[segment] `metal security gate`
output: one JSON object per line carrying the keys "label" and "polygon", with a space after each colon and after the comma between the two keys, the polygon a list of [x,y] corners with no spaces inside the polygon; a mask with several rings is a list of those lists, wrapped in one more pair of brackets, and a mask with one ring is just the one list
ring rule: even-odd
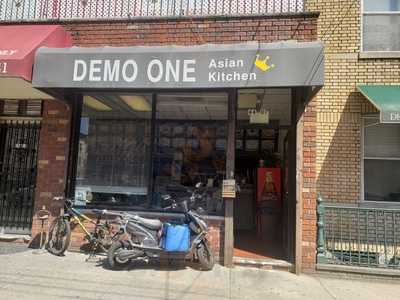
{"label": "metal security gate", "polygon": [[34,196],[36,183],[38,147],[40,128],[40,122],[36,121],[31,121],[0,120],[0,232],[7,233],[30,233],[34,201]]}

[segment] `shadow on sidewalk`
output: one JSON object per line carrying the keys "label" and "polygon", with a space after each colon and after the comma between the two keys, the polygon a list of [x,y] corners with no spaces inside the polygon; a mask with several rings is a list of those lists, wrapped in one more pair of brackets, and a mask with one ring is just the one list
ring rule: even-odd
{"label": "shadow on sidewalk", "polygon": [[7,242],[1,242],[0,240],[0,255],[12,254],[22,252],[28,251],[29,249],[27,244],[25,243]]}
{"label": "shadow on sidewalk", "polygon": [[96,267],[101,267],[107,270],[117,271],[126,270],[124,271],[135,270],[146,270],[169,271],[175,271],[184,270],[188,268],[195,270],[200,271],[202,270],[199,263],[194,262],[189,260],[179,259],[164,259],[166,258],[158,259],[151,259],[147,261],[144,259],[139,259],[131,261],[124,266],[120,267],[111,268],[108,263],[107,257],[95,260]]}

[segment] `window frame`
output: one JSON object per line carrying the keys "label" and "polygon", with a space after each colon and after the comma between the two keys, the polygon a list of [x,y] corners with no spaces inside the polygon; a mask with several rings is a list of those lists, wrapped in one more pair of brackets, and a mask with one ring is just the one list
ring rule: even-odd
{"label": "window frame", "polygon": [[364,162],[366,159],[385,160],[396,160],[400,161],[400,157],[398,158],[394,158],[386,157],[382,158],[378,157],[365,157],[365,149],[364,145],[365,139],[365,119],[377,119],[380,124],[379,113],[374,113],[372,114],[363,114],[361,117],[361,140],[360,144],[361,156],[361,169],[360,176],[361,174],[360,187],[361,193],[360,197],[362,206],[381,207],[387,208],[392,207],[400,207],[400,202],[381,201],[367,200],[365,198],[365,166]]}
{"label": "window frame", "polygon": [[[74,198],[76,189],[77,171],[79,150],[80,132],[81,120],[83,109],[83,95],[90,95],[97,92],[107,94],[118,93],[141,94],[145,93],[150,95],[152,100],[152,112],[150,122],[150,133],[152,136],[154,124],[153,119],[155,115],[153,111],[155,104],[157,90],[132,90],[128,91],[117,89],[112,91],[99,89],[95,90],[84,90],[77,90],[70,94],[69,97],[72,117],[71,122],[72,123],[71,128],[70,145],[68,158],[67,175],[67,181],[65,191],[65,196],[69,198]],[[144,210],[139,210],[135,209],[131,206],[117,205],[116,206],[104,204],[105,205],[73,206],[82,211],[91,211],[94,209],[106,209],[118,211],[152,213],[157,213],[157,211],[153,211],[148,209]],[[151,179],[152,165],[152,158],[150,161],[148,179]],[[150,143],[150,150],[152,156],[153,148],[153,142],[151,138]],[[150,203],[149,192],[146,198],[146,204]],[[147,186],[148,191],[151,186],[151,182],[148,181]]]}
{"label": "window frame", "polygon": [[396,57],[400,57],[400,49],[398,50],[387,50],[389,51],[381,50],[377,50],[379,51],[373,50],[365,50],[364,47],[364,16],[367,15],[396,15],[400,16],[400,10],[396,11],[381,11],[365,12],[364,9],[364,4],[365,0],[361,0],[360,15],[361,13],[360,20],[360,58],[375,58]]}

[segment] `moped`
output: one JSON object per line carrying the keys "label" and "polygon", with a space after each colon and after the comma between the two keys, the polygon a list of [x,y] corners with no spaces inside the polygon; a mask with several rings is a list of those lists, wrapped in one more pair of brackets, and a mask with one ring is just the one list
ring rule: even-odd
{"label": "moped", "polygon": [[[164,223],[157,219],[149,219],[131,214],[123,214],[121,217],[120,235],[126,238],[113,242],[108,251],[107,259],[110,267],[115,268],[121,267],[133,260],[144,260],[148,261],[151,259],[159,258],[160,254],[171,251],[164,243],[168,238],[166,235],[169,231],[165,229],[172,225],[166,221]],[[179,230],[184,233],[186,227],[188,238],[187,247],[177,250],[185,254],[191,253],[197,258],[203,270],[211,270],[214,265],[214,257],[206,237],[208,226],[202,217],[198,212],[188,208],[187,200],[183,200],[178,204],[172,200],[171,208],[176,209],[179,205],[183,211],[184,217],[180,224]],[[168,195],[163,197],[169,197]]]}

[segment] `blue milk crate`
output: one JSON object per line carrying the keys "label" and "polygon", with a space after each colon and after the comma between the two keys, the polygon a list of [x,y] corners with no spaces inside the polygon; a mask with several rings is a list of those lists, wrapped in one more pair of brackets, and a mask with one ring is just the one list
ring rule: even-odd
{"label": "blue milk crate", "polygon": [[167,223],[164,224],[163,245],[164,249],[168,252],[188,252],[190,244],[190,231],[188,225],[184,224],[176,224]]}

